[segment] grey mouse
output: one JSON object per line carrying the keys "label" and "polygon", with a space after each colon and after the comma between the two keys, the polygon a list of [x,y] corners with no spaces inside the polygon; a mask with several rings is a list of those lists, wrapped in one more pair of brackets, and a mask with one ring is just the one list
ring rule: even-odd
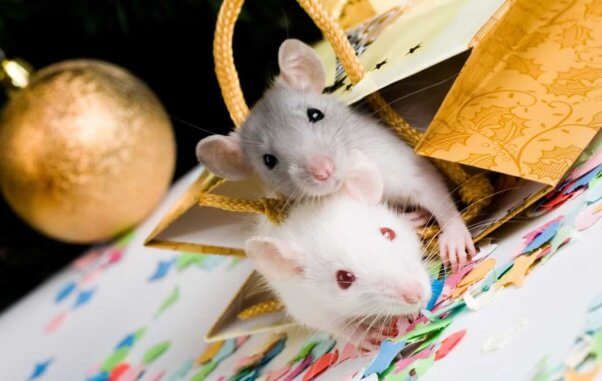
{"label": "grey mouse", "polygon": [[[278,52],[279,74],[273,84],[255,105],[241,128],[227,136],[214,135],[201,140],[197,146],[197,156],[200,162],[217,175],[230,180],[241,180],[255,173],[259,175],[271,191],[295,199],[310,199],[332,194],[340,188],[348,175],[350,156],[357,151],[369,158],[379,169],[384,185],[384,199],[392,204],[415,207],[432,214],[442,228],[439,240],[441,258],[455,270],[465,265],[476,252],[472,238],[450,194],[444,179],[426,158],[416,155],[412,149],[400,140],[385,126],[369,115],[359,113],[330,95],[322,93],[325,83],[325,72],[322,62],[313,49],[298,40],[288,39],[283,42]],[[409,216],[418,224],[424,223],[425,214],[419,211]]]}

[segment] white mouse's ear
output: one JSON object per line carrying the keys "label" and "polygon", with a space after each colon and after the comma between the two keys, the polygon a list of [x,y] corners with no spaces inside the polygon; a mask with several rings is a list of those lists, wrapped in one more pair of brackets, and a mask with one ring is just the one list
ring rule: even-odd
{"label": "white mouse's ear", "polygon": [[280,240],[267,237],[255,236],[248,239],[245,244],[245,252],[258,271],[268,278],[279,280],[284,280],[299,274],[301,270],[300,264],[298,262],[298,256],[290,246]]}
{"label": "white mouse's ear", "polygon": [[343,184],[342,191],[361,202],[369,204],[376,204],[380,202],[383,196],[384,186],[380,172],[377,166],[367,157],[359,151],[355,151],[352,155],[351,166],[346,179]]}
{"label": "white mouse's ear", "polygon": [[311,47],[296,39],[287,39],[281,44],[278,54],[278,61],[280,72],[278,80],[293,89],[321,93],[325,85],[325,72],[323,64],[321,60]]}
{"label": "white mouse's ear", "polygon": [[235,181],[244,179],[253,174],[253,169],[244,159],[240,139],[237,134],[233,133],[229,136],[217,135],[210,136],[200,140],[196,147],[196,154],[199,161],[209,170],[219,176],[226,179]]}

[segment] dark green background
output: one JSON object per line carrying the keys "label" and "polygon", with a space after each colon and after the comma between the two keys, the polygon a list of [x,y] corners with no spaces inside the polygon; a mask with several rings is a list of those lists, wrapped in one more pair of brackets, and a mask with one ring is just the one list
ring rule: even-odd
{"label": "dark green background", "polygon": [[[220,0],[0,0],[0,46],[8,57],[22,57],[37,68],[65,59],[86,57],[106,60],[125,67],[148,83],[162,101],[172,118],[178,146],[176,178],[195,165],[194,146],[206,133],[190,125],[218,133],[225,133],[232,127],[217,87],[211,54],[214,23]],[[236,59],[247,101],[251,103],[261,94],[268,80],[275,72],[277,46],[287,37],[294,37],[309,41],[317,40],[319,33],[293,0],[248,0],[234,36]],[[68,245],[45,238],[33,231],[13,214],[0,198],[0,310],[5,308],[85,250],[85,246]]]}

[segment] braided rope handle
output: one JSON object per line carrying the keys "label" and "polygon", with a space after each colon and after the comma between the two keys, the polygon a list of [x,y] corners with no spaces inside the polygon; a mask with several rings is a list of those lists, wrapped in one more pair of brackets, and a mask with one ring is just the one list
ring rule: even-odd
{"label": "braided rope handle", "polygon": [[[213,47],[216,74],[226,106],[236,127],[243,123],[249,112],[242,90],[234,62],[232,44],[235,24],[245,0],[224,0],[218,14]],[[332,19],[322,6],[319,0],[297,0],[329,42],[352,83],[358,83],[364,76],[364,70],[344,31],[336,21]],[[459,185],[461,201],[467,206],[462,213],[464,220],[469,221],[478,215],[482,209],[490,203],[493,189],[488,179],[482,174],[471,176],[457,163],[434,160],[434,164],[454,183]],[[369,102],[387,125],[391,127],[397,136],[411,146],[415,146],[423,135],[407,123],[377,92],[368,97]],[[260,204],[251,200],[238,200],[221,196],[216,198],[205,198],[201,204],[229,210],[267,214],[272,221],[282,221],[285,211],[278,208],[281,204],[268,202],[264,198]],[[432,226],[424,229],[423,236],[428,239],[439,231],[438,227]]]}

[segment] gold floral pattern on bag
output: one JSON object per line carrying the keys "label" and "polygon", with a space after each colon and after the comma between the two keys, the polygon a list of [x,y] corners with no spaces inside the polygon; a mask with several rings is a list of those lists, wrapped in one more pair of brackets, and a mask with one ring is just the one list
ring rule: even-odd
{"label": "gold floral pattern on bag", "polygon": [[517,0],[496,26],[474,50],[417,149],[420,154],[461,163],[555,185],[602,126],[602,21],[602,3],[597,0],[564,0],[550,3],[533,0]]}

